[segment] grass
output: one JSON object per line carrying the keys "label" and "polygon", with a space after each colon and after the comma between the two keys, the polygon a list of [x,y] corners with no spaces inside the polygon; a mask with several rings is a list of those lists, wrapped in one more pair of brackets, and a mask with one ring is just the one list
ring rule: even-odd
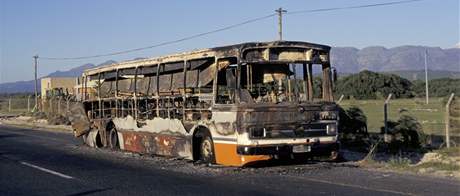
{"label": "grass", "polygon": [[[0,98],[0,114],[5,115],[15,115],[25,113],[27,113],[27,98],[19,97],[12,97],[11,100],[11,107],[9,107],[9,99],[7,98]],[[34,106],[34,99],[31,98],[30,101],[30,108],[31,110]]]}
{"label": "grass", "polygon": [[411,160],[407,158],[403,157],[394,157],[388,160],[388,162],[389,166],[393,168],[401,168],[403,169],[407,167],[411,164]]}
{"label": "grass", "polygon": [[414,166],[416,167],[412,169],[416,169],[419,170],[425,168],[432,168],[438,171],[440,170],[445,171],[460,171],[460,166],[453,164],[444,163],[440,162],[426,162],[428,163],[424,163]]}
{"label": "grass", "polygon": [[[444,135],[445,124],[444,120],[445,110],[445,104],[443,101],[444,98],[431,98],[429,104],[425,104],[425,100],[420,98],[415,98],[413,99],[392,99],[390,102],[388,107],[389,111],[389,119],[395,121],[397,120],[402,112],[411,116],[415,117],[422,126],[424,132],[428,134],[440,135]],[[355,106],[361,108],[367,117],[368,128],[369,132],[373,132],[375,133],[380,132],[380,127],[384,126],[384,114],[383,112],[384,100],[344,100],[339,104],[346,109]],[[460,136],[460,131],[458,128],[453,127],[451,134],[452,135]]]}
{"label": "grass", "polygon": [[433,151],[436,152],[442,155],[443,156],[449,157],[452,156],[460,156],[460,147],[456,146],[458,147],[444,148],[437,150]]}
{"label": "grass", "polygon": [[407,171],[416,172],[421,170],[422,169],[430,169],[434,171],[439,171],[456,172],[460,171],[460,166],[452,163],[438,162],[426,162],[414,165],[413,165],[409,159],[400,157],[394,157],[389,160],[385,163],[380,162],[380,164],[382,164],[387,168],[394,169],[402,171]]}
{"label": "grass", "polygon": [[400,156],[391,156],[388,160],[384,161],[375,160],[372,155],[361,162],[365,166],[375,168],[382,168],[386,170],[396,171],[401,172],[422,173],[453,177],[460,179],[460,166],[458,163],[460,156],[460,147],[453,147],[448,149],[444,148],[438,150],[434,150],[429,153],[437,154],[442,156],[433,156],[437,158],[431,158],[425,159],[422,163],[422,160],[412,160],[406,157]]}

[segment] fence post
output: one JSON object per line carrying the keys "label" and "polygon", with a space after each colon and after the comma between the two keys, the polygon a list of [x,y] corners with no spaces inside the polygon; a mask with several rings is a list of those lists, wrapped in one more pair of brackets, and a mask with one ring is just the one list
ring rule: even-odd
{"label": "fence post", "polygon": [[[37,108],[37,111],[43,111],[45,110],[45,106],[43,97],[40,96],[37,100],[39,102],[34,104],[40,107]],[[46,101],[46,96],[45,99]]]}
{"label": "fence post", "polygon": [[338,104],[343,100],[344,96],[343,94],[342,94],[336,103]]}
{"label": "fence post", "polygon": [[69,110],[69,99],[66,99],[66,112],[70,111]]}
{"label": "fence post", "polygon": [[61,108],[61,97],[59,97],[58,100],[57,110],[57,114],[60,114]]}
{"label": "fence post", "polygon": [[454,97],[454,93],[452,93],[449,98],[447,103],[446,104],[445,109],[446,107],[445,118],[445,137],[446,147],[449,148],[450,148],[450,130],[449,132],[450,126],[450,106],[452,101]]}
{"label": "fence post", "polygon": [[30,94],[27,98],[27,112],[30,112]]}
{"label": "fence post", "polygon": [[9,97],[8,104],[8,112],[11,112],[11,97]]}
{"label": "fence post", "polygon": [[388,143],[392,140],[391,139],[388,133],[388,122],[387,124],[388,118],[388,105],[390,100],[392,96],[392,93],[390,93],[384,103],[384,140],[387,144]]}

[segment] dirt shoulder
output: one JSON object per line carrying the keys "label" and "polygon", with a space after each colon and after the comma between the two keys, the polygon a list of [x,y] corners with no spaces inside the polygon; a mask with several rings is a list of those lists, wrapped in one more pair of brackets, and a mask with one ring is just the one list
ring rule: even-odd
{"label": "dirt shoulder", "polygon": [[453,147],[448,149],[446,148],[431,151],[424,153],[417,153],[393,155],[380,153],[375,155],[371,158],[365,158],[357,162],[362,167],[370,169],[375,169],[383,171],[389,171],[401,173],[408,173],[425,176],[444,177],[460,180],[460,147]]}
{"label": "dirt shoulder", "polygon": [[48,120],[44,119],[36,119],[32,117],[28,116],[0,116],[0,124],[5,125],[24,128],[28,128],[46,131],[51,131],[66,132],[71,133],[73,128],[69,125],[50,125],[48,124]]}

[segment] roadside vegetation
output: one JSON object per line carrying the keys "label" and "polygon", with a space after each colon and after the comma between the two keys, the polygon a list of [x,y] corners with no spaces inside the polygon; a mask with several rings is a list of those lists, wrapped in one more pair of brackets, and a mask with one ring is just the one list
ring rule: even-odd
{"label": "roadside vegetation", "polygon": [[[384,141],[383,126],[380,133],[365,133],[367,118],[364,112],[356,106],[347,109],[342,109],[341,116],[341,128],[342,132],[339,138],[348,157],[352,154],[361,154],[347,160],[355,160],[363,167],[374,169],[380,169],[401,172],[407,172],[419,174],[449,177],[460,179],[460,146],[455,146],[448,149],[442,144],[436,146],[432,145],[418,120],[405,112],[400,112],[398,120],[390,120],[388,123],[388,135],[390,140]],[[342,121],[349,121],[347,123]]]}
{"label": "roadside vegetation", "polygon": [[[450,109],[451,138],[454,147],[449,149],[445,148],[444,138],[445,132],[445,106],[448,96],[452,93],[460,94],[460,80],[445,78],[431,80],[429,84],[430,95],[429,104],[425,103],[425,83],[421,81],[410,81],[393,74],[383,74],[365,71],[340,78],[336,83],[335,89],[336,98],[344,94],[344,98],[340,103],[340,139],[347,153],[362,152],[358,159],[352,157],[352,161],[356,159],[363,167],[380,168],[396,171],[454,177],[460,179],[460,140],[460,102],[458,98],[454,99]],[[384,102],[389,93],[394,94],[388,105],[388,131],[385,141],[384,134]]]}
{"label": "roadside vegetation", "polygon": [[393,74],[382,74],[365,70],[358,73],[341,78],[336,82],[335,91],[336,95],[345,95],[345,98],[351,98],[360,100],[369,99],[382,99],[391,93],[397,98],[409,98],[414,97],[414,92],[410,91],[413,84],[408,80]]}
{"label": "roadside vegetation", "polygon": [[431,150],[424,153],[409,153],[385,154],[374,152],[369,156],[359,162],[361,166],[366,167],[400,172],[405,173],[412,173],[448,177],[460,179],[460,147],[452,147],[450,148],[444,148]]}
{"label": "roadside vegetation", "polygon": [[[366,70],[365,70],[355,74],[347,75],[347,76],[339,78],[335,87],[335,95],[337,97],[343,94],[347,99],[368,100],[384,99],[388,94],[392,93],[394,98],[404,98],[425,97],[425,82],[418,80],[414,81],[410,81],[394,74],[388,74],[378,73]],[[431,97],[444,97],[448,96],[452,93],[460,94],[460,79],[442,78],[429,80],[429,92]]]}
{"label": "roadside vegetation", "polygon": [[[424,99],[419,98],[407,99],[394,99],[390,100],[388,108],[388,113],[390,121],[397,121],[402,113],[414,118],[418,121],[426,134],[440,135],[444,135],[444,117],[445,111],[444,98],[438,98],[434,97],[430,99],[429,104],[426,104]],[[367,129],[372,133],[378,133],[382,130],[380,129],[384,124],[384,114],[383,110],[384,104],[384,99],[376,100],[365,100],[347,99],[349,100],[344,100],[339,104],[345,109],[355,107],[359,107],[367,118]],[[460,130],[453,130],[453,134],[460,135]]]}
{"label": "roadside vegetation", "polygon": [[32,110],[33,109],[34,103],[34,97],[32,93],[24,93],[4,94],[0,93],[0,115],[15,115],[26,114],[30,113],[27,110],[28,105],[27,101],[29,98],[29,106]]}
{"label": "roadside vegetation", "polygon": [[[435,97],[448,97],[451,93],[455,93],[458,95],[460,92],[460,79],[442,78],[438,79],[434,79],[429,81],[429,95]],[[424,97],[425,95],[425,82],[420,80],[415,80],[417,81],[413,81],[413,83],[412,90],[417,97]]]}

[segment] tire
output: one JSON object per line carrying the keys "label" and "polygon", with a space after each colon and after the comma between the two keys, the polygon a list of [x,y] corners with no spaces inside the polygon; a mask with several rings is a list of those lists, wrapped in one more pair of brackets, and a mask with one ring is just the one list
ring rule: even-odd
{"label": "tire", "polygon": [[88,134],[87,134],[80,136],[81,140],[79,141],[81,141],[83,145],[88,145],[87,140],[87,138]]}
{"label": "tire", "polygon": [[210,136],[209,135],[205,135],[201,141],[200,146],[200,160],[204,162],[205,163],[215,163],[215,155],[213,142]]}
{"label": "tire", "polygon": [[336,150],[332,151],[331,152],[329,157],[329,161],[332,162],[339,162],[343,161],[343,158],[340,152],[338,151],[334,151]]}
{"label": "tire", "polygon": [[99,148],[103,148],[104,146],[101,136],[102,135],[98,132],[95,137],[95,140],[94,147]]}
{"label": "tire", "polygon": [[119,149],[119,144],[117,131],[116,131],[115,127],[112,127],[109,132],[109,147],[112,149]]}

